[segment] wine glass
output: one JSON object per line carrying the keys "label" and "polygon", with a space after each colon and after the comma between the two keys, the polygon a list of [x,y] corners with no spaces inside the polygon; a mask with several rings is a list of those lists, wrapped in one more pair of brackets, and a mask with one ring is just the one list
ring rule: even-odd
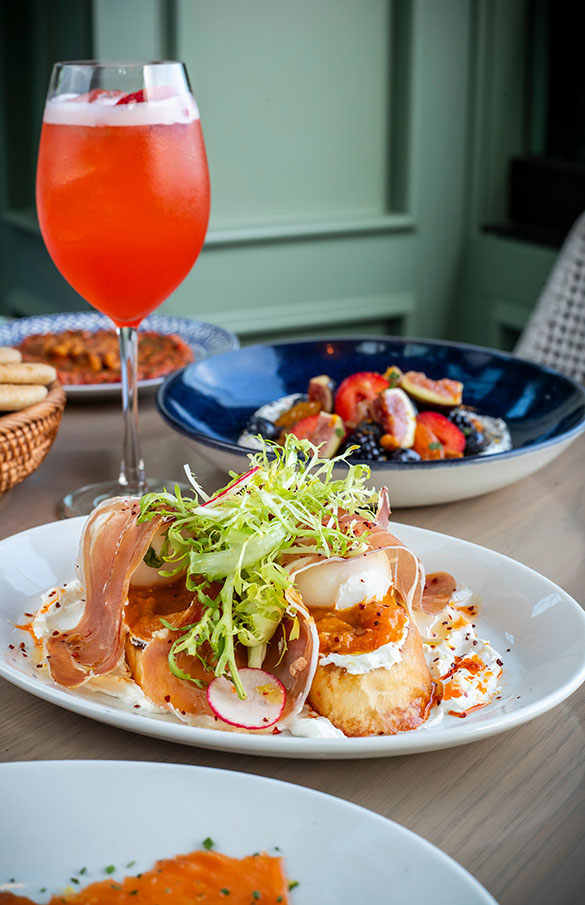
{"label": "wine glass", "polygon": [[77,489],[62,500],[62,515],[88,514],[101,499],[119,495],[138,495],[163,486],[161,481],[146,479],[138,435],[137,384],[137,328],[141,321],[167,298],[188,274],[202,247],[208,223],[210,200],[208,169],[197,104],[192,94],[184,65],[179,62],[115,62],[81,61],[56,64],[53,69],[43,119],[37,170],[36,200],[41,232],[50,255],[62,275],[87,302],[113,320],[119,338],[124,426],[122,462],[118,479]]}

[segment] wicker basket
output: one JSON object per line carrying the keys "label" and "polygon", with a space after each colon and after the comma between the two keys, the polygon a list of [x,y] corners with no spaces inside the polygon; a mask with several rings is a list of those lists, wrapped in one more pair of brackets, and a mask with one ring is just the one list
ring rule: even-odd
{"label": "wicker basket", "polygon": [[21,482],[38,468],[46,456],[55,438],[60,423],[66,400],[65,392],[56,380],[49,388],[49,393],[43,401],[16,412],[0,416],[0,493],[4,493]]}

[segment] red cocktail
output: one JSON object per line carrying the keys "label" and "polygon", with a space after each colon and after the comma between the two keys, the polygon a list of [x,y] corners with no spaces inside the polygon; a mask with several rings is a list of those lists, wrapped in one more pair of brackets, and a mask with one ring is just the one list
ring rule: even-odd
{"label": "red cocktail", "polygon": [[83,298],[119,325],[136,325],[166,299],[189,272],[203,244],[209,215],[209,186],[206,157],[198,111],[192,96],[120,103],[126,96],[100,90],[82,98],[50,100],[46,105],[41,138],[37,178],[37,207],[43,238],[56,266]]}
{"label": "red cocktail", "polygon": [[70,63],[55,66],[44,114],[37,173],[37,207],[41,230],[49,253],[61,273],[86,301],[111,318],[118,328],[123,366],[123,405],[126,416],[126,432],[121,473],[116,486],[101,487],[83,488],[83,501],[66,507],[69,515],[91,509],[96,500],[112,493],[142,493],[147,488],[138,443],[135,388],[136,326],[179,286],[193,265],[204,243],[210,204],[207,162],[197,106],[189,87],[185,69],[181,63],[118,64]]}

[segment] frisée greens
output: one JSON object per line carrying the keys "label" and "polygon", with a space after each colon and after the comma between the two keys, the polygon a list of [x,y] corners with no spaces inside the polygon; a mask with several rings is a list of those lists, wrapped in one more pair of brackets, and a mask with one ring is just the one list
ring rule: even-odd
{"label": "fris\u00e9e greens", "polygon": [[[347,557],[365,552],[364,535],[359,540],[347,524],[340,528],[339,517],[348,513],[370,518],[377,493],[366,486],[371,470],[364,464],[349,465],[345,479],[333,479],[334,463],[345,460],[351,450],[336,459],[322,459],[312,443],[289,434],[283,447],[265,440],[261,451],[249,456],[251,467],[243,476],[230,472],[232,480],[214,496],[209,497],[186,466],[186,472],[195,494],[187,499],[180,491],[146,494],[141,500],[140,521],[148,521],[160,515],[172,517],[160,554],[150,548],[144,559],[164,577],[185,573],[186,588],[195,593],[202,607],[200,620],[184,628],[169,650],[169,666],[175,677],[202,684],[179,667],[175,656],[182,651],[196,657],[217,676],[227,675],[233,682],[240,698],[246,698],[236,664],[236,645],[248,648],[248,666],[261,667],[268,644],[285,614],[295,619],[295,605],[284,597],[293,584],[280,562],[282,554],[311,554]],[[215,665],[209,664],[209,648]]]}

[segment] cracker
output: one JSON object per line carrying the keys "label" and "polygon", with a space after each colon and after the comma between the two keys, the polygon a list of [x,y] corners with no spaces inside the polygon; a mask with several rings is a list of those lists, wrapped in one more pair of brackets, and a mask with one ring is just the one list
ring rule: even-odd
{"label": "cracker", "polygon": [[0,384],[0,412],[13,411],[18,411],[29,406],[40,402],[44,400],[48,394],[47,387],[40,385],[28,385]]}
{"label": "cracker", "polygon": [[54,381],[57,375],[56,370],[53,366],[42,363],[0,363],[0,385],[5,384],[39,384],[46,385]]}
{"label": "cracker", "polygon": [[5,346],[0,346],[0,363],[20,363],[22,360],[22,356],[21,352],[17,349]]}

